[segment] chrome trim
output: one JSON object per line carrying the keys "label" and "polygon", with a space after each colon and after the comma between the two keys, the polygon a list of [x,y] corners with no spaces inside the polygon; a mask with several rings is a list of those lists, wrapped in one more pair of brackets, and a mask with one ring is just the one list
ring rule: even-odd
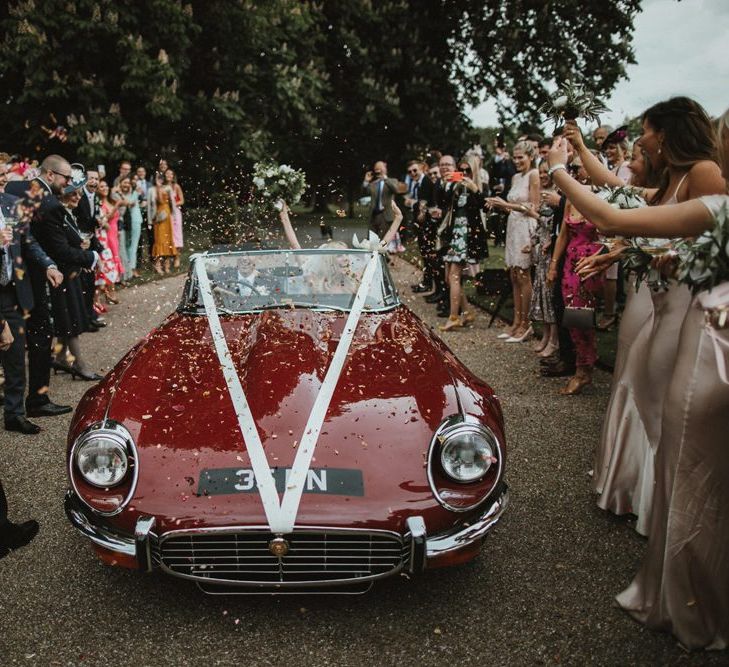
{"label": "chrome trim", "polygon": [[[98,516],[113,517],[120,513],[132,498],[137,486],[139,471],[139,461],[137,449],[133,439],[128,430],[121,424],[105,417],[102,421],[96,422],[87,428],[77,437],[72,446],[68,460],[68,473],[71,484],[79,500]],[[119,506],[111,512],[104,512],[95,508],[86,501],[77,486],[75,478],[75,456],[77,447],[90,437],[101,431],[106,431],[113,437],[121,440],[127,450],[128,460],[132,461],[133,465],[128,467],[128,474],[131,467],[132,480],[129,490]],[[123,480],[116,486],[123,484]]]}
{"label": "chrome trim", "polygon": [[426,558],[428,559],[461,549],[484,537],[487,533],[500,519],[509,502],[509,493],[507,485],[502,482],[497,486],[499,490],[499,495],[479,518],[466,527],[461,527],[450,533],[429,537],[426,542],[427,550]]}
{"label": "chrome trim", "polygon": [[401,557],[398,565],[384,573],[353,578],[347,578],[330,580],[283,582],[265,582],[214,578],[177,572],[167,567],[162,556],[164,542],[173,537],[182,537],[190,535],[231,534],[246,532],[255,532],[272,534],[269,526],[228,526],[223,527],[173,530],[159,535],[160,569],[170,575],[180,578],[209,584],[252,589],[274,587],[282,591],[300,589],[336,587],[344,587],[382,579],[399,573],[403,570],[409,559],[407,554],[403,555],[402,551],[406,545],[402,535],[398,532],[379,529],[357,529],[316,526],[295,527],[291,535],[319,534],[323,532],[335,532],[343,534],[379,534],[394,538],[399,542],[401,549]]}
{"label": "chrome trim", "polygon": [[[439,504],[449,511],[460,513],[469,512],[483,504],[494,492],[499,485],[503,474],[503,450],[502,443],[494,432],[487,426],[471,415],[455,414],[445,419],[434,433],[429,446],[426,470],[427,478],[432,492]],[[477,426],[487,431],[494,440],[497,446],[498,466],[496,481],[493,488],[481,499],[471,505],[464,507],[456,507],[451,505],[441,497],[437,489],[433,478],[432,469],[434,461],[434,452],[440,446],[439,438],[443,432],[460,424],[467,424]],[[474,482],[458,482],[454,482],[466,485]]]}
{"label": "chrome trim", "polygon": [[421,572],[425,569],[427,533],[425,523],[421,516],[414,516],[407,519],[406,524],[409,532],[411,549],[410,552],[410,560],[409,569],[410,573],[416,573]]}
{"label": "chrome trim", "polygon": [[80,498],[70,490],[65,495],[64,508],[67,516],[72,525],[84,536],[100,547],[128,556],[136,556],[136,547],[134,538],[122,535],[105,526],[92,524],[88,517],[84,514]]}
{"label": "chrome trim", "polygon": [[144,516],[138,518],[135,528],[135,551],[140,570],[150,573],[153,569],[153,563],[150,537],[156,521],[154,517]]}

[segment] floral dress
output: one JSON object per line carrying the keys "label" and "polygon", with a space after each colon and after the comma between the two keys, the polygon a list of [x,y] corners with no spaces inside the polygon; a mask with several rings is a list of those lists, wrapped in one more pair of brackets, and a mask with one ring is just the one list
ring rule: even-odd
{"label": "floral dress", "polygon": [[553,290],[547,283],[547,275],[551,258],[551,248],[544,249],[544,247],[551,239],[551,231],[554,215],[554,209],[544,203],[539,210],[539,218],[532,239],[536,258],[533,289],[529,315],[531,321],[553,324],[557,321],[553,303]]}
{"label": "floral dress", "polygon": [[469,224],[466,210],[466,206],[468,202],[468,192],[463,192],[458,195],[454,203],[452,229],[449,247],[444,258],[444,262],[455,263],[459,263],[478,264],[477,258],[468,256],[468,246]]}

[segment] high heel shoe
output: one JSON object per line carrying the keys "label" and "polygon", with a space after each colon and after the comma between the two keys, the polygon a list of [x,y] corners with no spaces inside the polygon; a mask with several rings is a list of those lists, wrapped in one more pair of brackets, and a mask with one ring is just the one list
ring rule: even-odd
{"label": "high heel shoe", "polygon": [[578,368],[574,376],[569,380],[567,385],[557,392],[561,395],[577,395],[581,393],[586,386],[592,384],[592,378],[591,373],[589,373],[582,371]]}
{"label": "high heel shoe", "polygon": [[463,327],[460,317],[456,315],[450,315],[447,322],[443,325],[439,325],[439,330],[443,332]]}
{"label": "high heel shoe", "polygon": [[504,342],[509,343],[519,343],[524,342],[529,339],[532,334],[533,334],[533,330],[531,326],[520,336],[513,336],[505,340]]}
{"label": "high heel shoe", "polygon": [[64,362],[58,361],[54,359],[51,362],[51,367],[54,371],[54,375],[57,375],[59,372],[64,373],[72,374],[73,370],[71,366]]}
{"label": "high heel shoe", "polygon": [[608,315],[604,314],[602,318],[598,322],[596,325],[596,329],[599,331],[611,331],[615,327],[618,322],[618,318],[617,314]]}
{"label": "high heel shoe", "polygon": [[476,317],[471,311],[465,310],[461,314],[461,323],[463,326],[471,324],[475,321]]}
{"label": "high heel shoe", "polygon": [[102,304],[99,302],[95,302],[93,306],[94,312],[98,315],[102,314],[107,312],[107,308]]}
{"label": "high heel shoe", "polygon": [[72,365],[69,369],[73,379],[74,380],[78,378],[84,381],[97,382],[103,379],[103,376],[100,375],[93,372],[89,373],[83,372],[79,368]]}
{"label": "high heel shoe", "polygon": [[121,301],[117,298],[113,297],[107,293],[104,293],[104,297],[106,301],[107,304],[118,305]]}

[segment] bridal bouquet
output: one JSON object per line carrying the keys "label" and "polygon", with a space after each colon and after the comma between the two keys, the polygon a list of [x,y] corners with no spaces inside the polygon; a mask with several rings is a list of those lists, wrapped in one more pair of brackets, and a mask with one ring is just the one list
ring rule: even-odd
{"label": "bridal bouquet", "polygon": [[706,290],[710,290],[717,285],[723,282],[729,281],[729,203],[725,202],[717,213],[714,229],[706,232],[694,240],[680,240],[676,246],[679,258],[679,264],[677,279],[681,282],[689,286],[694,294]]}
{"label": "bridal bouquet", "polygon": [[602,101],[596,98],[593,93],[585,90],[584,86],[567,81],[551,96],[550,100],[541,107],[540,111],[545,114],[555,123],[555,127],[563,120],[575,120],[581,117],[589,121],[594,121],[599,124],[599,114],[609,111]]}
{"label": "bridal bouquet", "polygon": [[254,165],[252,181],[255,189],[254,196],[257,202],[269,212],[275,211],[280,212],[285,204],[290,206],[299,202],[306,188],[306,181],[304,172],[285,164],[277,165],[271,162],[259,162]]}

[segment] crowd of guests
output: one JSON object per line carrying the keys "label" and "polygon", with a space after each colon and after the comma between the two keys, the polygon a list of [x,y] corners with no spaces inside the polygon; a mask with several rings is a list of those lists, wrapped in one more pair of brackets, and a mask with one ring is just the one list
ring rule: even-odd
{"label": "crowd of guests", "polygon": [[[66,414],[72,408],[52,402],[49,389],[51,370],[90,382],[102,379],[89,366],[82,353],[80,338],[83,333],[96,332],[107,325],[103,317],[108,305],[120,303],[115,289],[140,277],[139,264],[147,254],[156,273],[167,273],[179,266],[179,254],[183,245],[182,220],[183,192],[166,160],[160,160],[152,182],[148,181],[146,169],[140,165],[133,173],[131,162],[123,161],[115,178],[107,182],[97,170],[85,169],[80,163],[72,164],[59,155],[50,155],[39,166],[0,154],[0,227],[1,243],[0,307],[4,336],[12,338],[12,344],[2,353],[5,430],[31,435],[39,432],[41,428],[27,418]],[[26,349],[28,364],[28,390],[25,396]]]}
{"label": "crowd of guests", "polygon": [[[80,341],[82,334],[99,331],[107,325],[103,317],[108,305],[120,303],[114,288],[139,278],[142,258],[148,253],[153,269],[161,275],[179,267],[179,253],[183,246],[182,220],[183,192],[171,167],[161,159],[152,182],[148,182],[146,168],[139,165],[133,173],[130,161],[121,162],[117,176],[110,183],[97,172],[53,154],[38,164],[0,153],[0,346],[4,423],[5,430],[33,436],[42,429],[30,419],[57,416],[71,412],[72,407],[51,401],[51,371],[94,383],[101,379],[84,358]],[[16,525],[8,520],[6,496],[0,483],[0,557],[30,541],[39,529],[35,520]]]}
{"label": "crowd of guests", "polygon": [[[505,344],[528,341],[538,323],[542,334],[535,344],[543,376],[571,375],[561,394],[575,395],[590,384],[597,357],[595,312],[600,301],[604,312],[598,326],[604,330],[618,325],[617,296],[622,288],[627,296],[618,331],[618,346],[612,388],[592,474],[599,507],[619,515],[636,515],[635,530],[648,537],[648,551],[637,577],[616,599],[623,609],[651,628],[672,632],[686,648],[729,648],[729,457],[726,450],[729,416],[729,282],[694,296],[689,287],[674,280],[680,255],[669,251],[652,260],[651,271],[638,277],[623,271],[620,262],[634,238],[664,250],[682,238],[688,242],[715,226],[729,206],[729,111],[715,121],[693,100],[679,96],[648,108],[642,116],[642,133],[630,144],[627,128],[597,128],[590,148],[573,120],[551,137],[522,136],[510,152],[497,140],[493,159],[483,168],[479,155],[471,150],[459,160],[443,154],[435,164],[410,163],[407,177],[397,182],[376,166],[364,181],[372,198],[370,221],[375,232],[387,201],[381,193],[403,193],[425,268],[421,282],[412,286],[448,318],[441,331],[458,331],[472,320],[460,283],[488,253],[486,238],[505,245],[505,265],[510,277],[514,304],[513,324],[497,337]],[[630,211],[608,203],[606,195],[617,191],[636,196]],[[729,249],[717,246],[715,253],[727,260]]]}

